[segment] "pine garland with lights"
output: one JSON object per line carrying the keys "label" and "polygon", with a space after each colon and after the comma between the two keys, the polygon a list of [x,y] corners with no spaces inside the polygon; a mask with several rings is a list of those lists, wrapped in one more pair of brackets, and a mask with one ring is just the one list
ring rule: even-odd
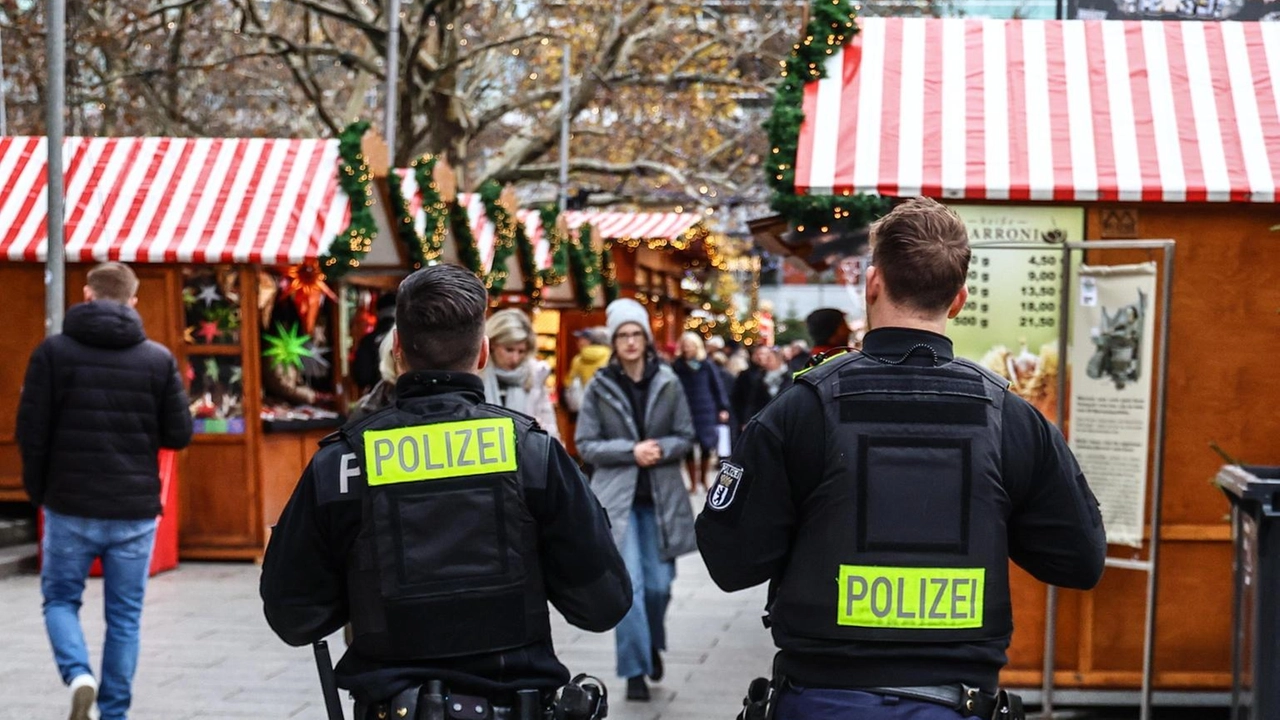
{"label": "pine garland with lights", "polygon": [[[614,261],[611,241],[605,238],[600,255],[599,270],[604,289],[605,300],[606,304],[618,299],[620,290],[617,283],[616,268]],[[591,246],[587,245],[588,251]]]}
{"label": "pine garland with lights", "polygon": [[602,281],[601,270],[601,257],[592,251],[592,239],[593,227],[588,223],[584,223],[579,229],[578,241],[569,243],[569,275],[573,283],[576,296],[580,307],[589,310],[593,304],[593,296]]}
{"label": "pine garland with lights", "polygon": [[498,296],[503,292],[508,278],[507,261],[515,251],[518,222],[517,218],[513,217],[499,201],[503,187],[495,181],[490,180],[484,183],[479,189],[478,195],[484,206],[486,216],[495,227],[494,252],[490,270],[484,279],[486,285],[491,295]]}
{"label": "pine garland with lights", "polygon": [[856,23],[857,9],[852,0],[815,0],[804,40],[794,46],[791,55],[783,62],[782,79],[776,92],[772,114],[764,125],[771,141],[772,153],[767,164],[767,179],[773,190],[771,207],[795,226],[819,228],[837,223],[862,228],[888,211],[890,204],[885,198],[866,194],[835,196],[797,195],[795,191],[795,167],[799,146],[800,127],[804,119],[803,105],[805,84],[826,77],[826,62],[830,56],[849,42],[858,31]]}
{"label": "pine garland with lights", "polygon": [[470,218],[466,208],[459,201],[449,205],[448,220],[457,248],[460,264],[483,279],[482,273],[481,258],[470,222]]}
{"label": "pine garland with lights", "polygon": [[387,180],[388,191],[394,217],[395,230],[399,240],[406,248],[413,270],[421,269],[431,257],[428,253],[427,241],[414,229],[413,218],[409,210],[408,201],[403,192],[402,179],[397,171],[392,171]]}
{"label": "pine garland with lights", "polygon": [[433,173],[439,158],[428,155],[414,160],[411,165],[417,187],[421,197],[425,223],[424,231],[422,235],[424,256],[428,261],[435,260],[441,254],[449,226],[449,206],[443,199],[433,177]]}
{"label": "pine garland with lights", "polygon": [[540,272],[542,286],[554,286],[564,282],[569,272],[569,259],[570,245],[569,238],[564,237],[559,226],[560,211],[555,204],[546,204],[539,208],[539,215],[544,234],[548,240],[549,252],[551,263],[550,267]]}
{"label": "pine garland with lights", "polygon": [[362,121],[349,124],[339,136],[339,158],[338,183],[351,202],[351,214],[349,224],[331,243],[327,251],[319,260],[326,280],[335,281],[360,265],[360,261],[370,250],[377,227],[372,211],[373,200],[370,169],[363,156],[361,146],[362,139],[371,124]]}

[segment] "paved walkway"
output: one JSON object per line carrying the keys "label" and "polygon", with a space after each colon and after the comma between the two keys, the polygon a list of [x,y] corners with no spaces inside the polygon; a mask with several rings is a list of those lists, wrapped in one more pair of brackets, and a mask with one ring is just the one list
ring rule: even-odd
{"label": "paved walkway", "polygon": [[[248,564],[184,563],[179,569],[151,579],[143,619],[142,654],[136,680],[132,720],[185,720],[191,718],[323,719],[324,714],[310,648],[292,648],[279,641],[264,622],[257,593],[258,568]],[[764,588],[728,595],[714,587],[696,553],[680,560],[669,616],[670,650],[666,657],[667,674],[648,705],[623,699],[623,682],[614,677],[613,634],[594,635],[570,627],[556,615],[554,635],[561,656],[572,671],[599,675],[616,694],[609,717],[621,720],[685,720],[734,717],[749,679],[768,672],[773,650],[770,639],[759,620]],[[26,575],[0,581],[0,720],[51,720],[65,718],[70,698],[57,675],[43,627],[38,576]],[[101,579],[89,582],[82,618],[96,666],[103,633]],[[340,635],[329,641],[336,657],[343,645]]]}

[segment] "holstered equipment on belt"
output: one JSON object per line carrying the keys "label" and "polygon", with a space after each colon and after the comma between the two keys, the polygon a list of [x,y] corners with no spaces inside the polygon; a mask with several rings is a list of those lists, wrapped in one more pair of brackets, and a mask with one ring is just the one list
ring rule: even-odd
{"label": "holstered equipment on belt", "polygon": [[554,706],[549,705],[550,698],[540,690],[530,689],[516,691],[514,705],[496,705],[483,696],[467,695],[451,691],[438,680],[432,680],[424,685],[409,688],[387,700],[366,706],[357,704],[357,720],[603,720],[608,714],[607,691],[603,682],[591,676],[579,675],[561,690]]}
{"label": "holstered equipment on belt", "polygon": [[775,705],[775,690],[774,681],[768,678],[759,677],[751,681],[743,701],[743,710],[737,715],[737,720],[770,720],[773,716]]}
{"label": "holstered equipment on belt", "polygon": [[859,688],[865,692],[910,699],[942,705],[951,708],[964,717],[980,718],[984,720],[1026,720],[1020,696],[1001,690],[993,694],[962,684],[954,685]]}

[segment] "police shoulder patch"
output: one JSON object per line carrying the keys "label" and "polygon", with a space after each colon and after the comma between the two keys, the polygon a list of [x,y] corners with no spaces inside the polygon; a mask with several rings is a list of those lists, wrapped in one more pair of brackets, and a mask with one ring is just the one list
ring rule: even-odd
{"label": "police shoulder patch", "polygon": [[742,467],[729,462],[722,462],[716,481],[708,496],[707,507],[713,510],[720,511],[727,509],[734,500],[744,475],[744,471]]}

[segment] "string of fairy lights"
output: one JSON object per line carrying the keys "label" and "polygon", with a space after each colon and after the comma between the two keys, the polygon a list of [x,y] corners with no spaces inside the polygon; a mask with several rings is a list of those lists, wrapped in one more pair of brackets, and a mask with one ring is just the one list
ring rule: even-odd
{"label": "string of fairy lights", "polygon": [[[508,260],[515,255],[525,284],[520,290],[535,305],[540,303],[545,289],[571,280],[579,307],[591,308],[598,289],[602,289],[606,303],[620,295],[612,248],[666,250],[688,253],[705,250],[705,261],[700,254],[689,259],[685,269],[705,267],[727,271],[731,257],[723,240],[700,222],[674,237],[624,237],[601,240],[597,250],[594,227],[587,222],[575,230],[567,228],[557,207],[550,205],[537,209],[552,261],[546,269],[535,268],[534,249],[524,225],[517,217],[514,197],[493,181],[482,185],[477,194],[494,229],[494,253],[489,271],[484,270],[478,244],[467,209],[459,202],[450,171],[440,157],[428,155],[414,160],[410,167],[422,204],[422,229],[417,227],[397,174],[387,183],[394,234],[404,248],[414,269],[439,260],[451,233],[460,263],[478,275],[495,298],[505,292],[509,277]],[[378,230],[373,213],[373,173],[360,145],[370,123],[354,122],[339,137],[339,184],[351,200],[351,221],[333,241],[319,263],[326,279],[331,282],[360,267]],[[651,299],[640,293],[641,300],[658,302],[657,293]]]}

